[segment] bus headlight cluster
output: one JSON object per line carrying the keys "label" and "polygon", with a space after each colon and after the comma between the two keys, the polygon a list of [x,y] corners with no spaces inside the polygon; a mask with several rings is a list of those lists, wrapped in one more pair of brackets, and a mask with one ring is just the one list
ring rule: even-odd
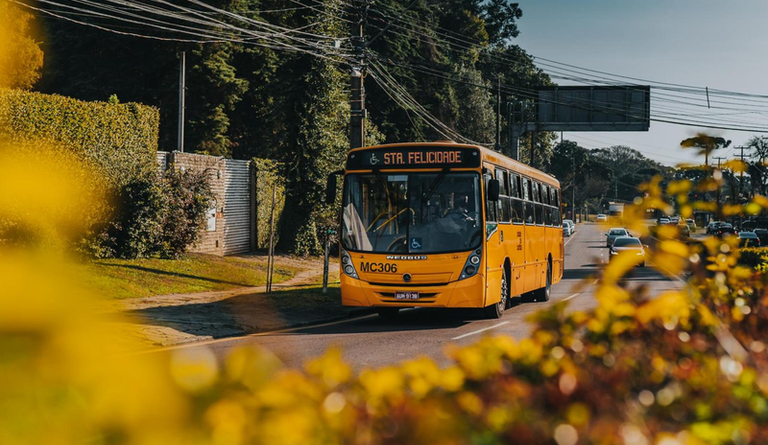
{"label": "bus headlight cluster", "polygon": [[473,276],[477,274],[481,261],[482,249],[477,249],[470,254],[464,266],[461,274],[459,279],[462,280]]}
{"label": "bus headlight cluster", "polygon": [[342,249],[341,254],[341,258],[342,268],[345,274],[353,278],[358,279],[358,275],[357,274],[350,256],[346,251]]}

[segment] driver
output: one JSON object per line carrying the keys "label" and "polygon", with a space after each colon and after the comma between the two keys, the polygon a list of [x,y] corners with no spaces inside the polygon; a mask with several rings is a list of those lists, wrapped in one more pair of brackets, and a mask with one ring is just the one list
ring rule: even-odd
{"label": "driver", "polygon": [[469,195],[465,193],[460,193],[455,196],[454,201],[454,207],[447,212],[446,216],[450,215],[457,219],[461,219],[465,221],[475,221],[477,216],[476,212],[469,210]]}

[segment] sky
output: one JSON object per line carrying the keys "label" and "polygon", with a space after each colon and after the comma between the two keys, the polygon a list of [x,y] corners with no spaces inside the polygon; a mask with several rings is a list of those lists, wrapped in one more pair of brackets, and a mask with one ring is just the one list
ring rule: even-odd
{"label": "sky", "polygon": [[[638,78],[716,89],[768,95],[768,25],[768,0],[713,1],[703,0],[519,0],[523,15],[518,24],[520,34],[514,42],[532,55],[578,66]],[[693,151],[679,148],[680,141],[702,131],[732,140],[732,146],[716,154],[733,158],[738,151],[732,147],[744,143],[757,133],[706,129],[652,122],[649,132],[564,132],[564,139],[575,141],[588,148],[621,144],[630,146],[650,158],[668,165],[674,165],[684,162],[704,162]],[[748,122],[762,121],[768,132],[768,106],[765,115],[750,115]],[[744,118],[741,114],[706,118],[739,121]],[[570,82],[556,80],[557,84],[566,85]]]}

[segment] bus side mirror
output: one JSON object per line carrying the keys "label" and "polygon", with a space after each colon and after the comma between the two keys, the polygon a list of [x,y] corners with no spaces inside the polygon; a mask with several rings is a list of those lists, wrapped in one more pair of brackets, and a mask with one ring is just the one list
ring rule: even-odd
{"label": "bus side mirror", "polygon": [[331,205],[335,203],[337,187],[337,173],[333,173],[328,176],[326,188],[325,203]]}
{"label": "bus side mirror", "polygon": [[487,195],[489,201],[496,202],[499,200],[500,192],[500,182],[496,179],[490,179],[488,185]]}

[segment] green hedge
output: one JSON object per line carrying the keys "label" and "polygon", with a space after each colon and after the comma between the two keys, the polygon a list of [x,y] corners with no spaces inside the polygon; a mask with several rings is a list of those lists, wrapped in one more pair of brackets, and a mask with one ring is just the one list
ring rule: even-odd
{"label": "green hedge", "polygon": [[153,171],[158,147],[159,110],[153,107],[132,103],[86,102],[62,96],[16,90],[0,89],[0,139],[9,139],[13,142],[51,141],[77,153],[82,153],[86,159],[95,163],[104,173],[109,185],[120,187]]}
{"label": "green hedge", "polygon": [[275,235],[274,244],[276,245],[279,239],[281,224],[283,210],[285,206],[285,178],[283,168],[281,164],[273,160],[254,158],[252,161],[255,171],[256,183],[256,245],[257,249],[268,249],[269,245],[270,225],[270,218],[272,205],[273,189],[273,185],[277,185],[277,194],[275,202]]}

